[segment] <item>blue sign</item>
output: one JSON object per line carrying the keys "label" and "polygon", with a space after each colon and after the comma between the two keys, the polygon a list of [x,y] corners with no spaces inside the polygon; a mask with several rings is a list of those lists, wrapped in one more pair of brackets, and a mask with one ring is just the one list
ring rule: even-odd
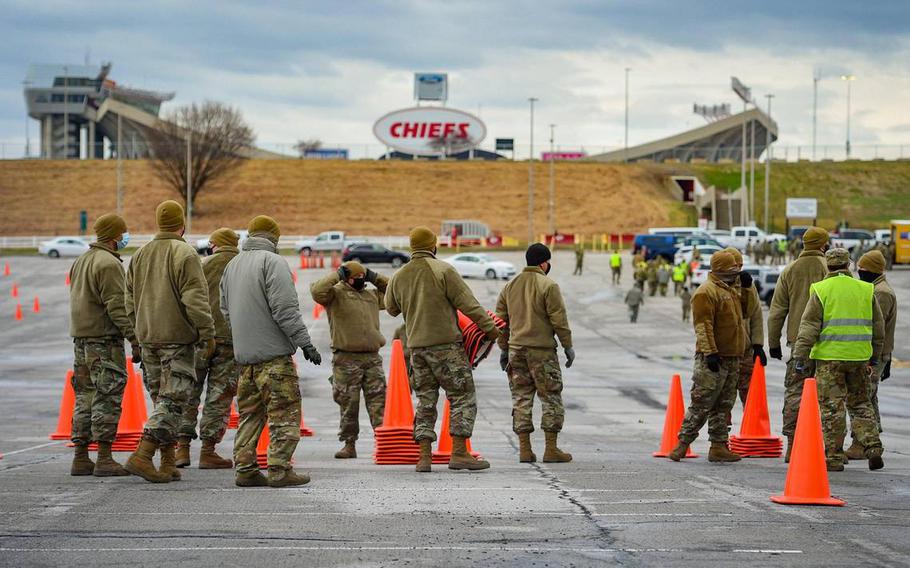
{"label": "blue sign", "polygon": [[328,160],[332,159],[347,160],[349,156],[349,153],[347,149],[331,148],[326,148],[324,149],[318,149],[306,150],[302,156],[306,159],[311,159]]}

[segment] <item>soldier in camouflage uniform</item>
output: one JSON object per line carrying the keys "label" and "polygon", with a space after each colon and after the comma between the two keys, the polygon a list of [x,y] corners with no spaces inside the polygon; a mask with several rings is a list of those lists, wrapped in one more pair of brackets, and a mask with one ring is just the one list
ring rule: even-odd
{"label": "soldier in camouflage uniform", "polygon": [[584,257],[585,253],[584,248],[582,244],[577,244],[575,250],[575,267],[573,275],[582,275],[583,269]]}
{"label": "soldier in camouflage uniform", "polygon": [[234,359],[231,331],[220,311],[220,283],[225,267],[238,253],[239,235],[229,228],[219,228],[209,238],[214,253],[203,261],[203,270],[206,279],[210,307],[215,324],[215,350],[210,359],[206,359],[197,351],[194,389],[186,406],[179,432],[176,460],[176,467],[190,466],[190,443],[196,436],[198,409],[203,389],[206,388],[206,395],[199,432],[202,443],[199,465],[199,469],[229,469],[233,465],[230,459],[223,458],[216,453],[215,446],[224,438],[230,411],[230,405],[236,391],[237,381],[237,369]]}
{"label": "soldier in camouflage uniform", "polygon": [[462,334],[457,322],[456,309],[460,311],[479,326],[492,341],[501,335],[492,319],[479,304],[469,288],[451,265],[436,259],[436,235],[427,227],[418,227],[410,232],[411,261],[395,273],[388,286],[385,297],[386,310],[392,317],[403,313],[411,356],[414,389],[418,399],[415,420],[414,437],[421,447],[416,472],[431,472],[432,442],[436,440],[435,426],[439,388],[443,388],[450,403],[450,433],[453,439],[453,449],[448,468],[475,470],[488,468],[490,463],[475,458],[467,452],[466,443],[472,434],[476,413],[476,398],[472,374],[462,341]]}
{"label": "soldier in camouflage uniform", "polygon": [[532,413],[535,392],[540,399],[542,408],[541,429],[545,432],[546,445],[543,462],[570,462],[573,456],[557,447],[557,437],[563,426],[565,413],[561,395],[563,384],[554,336],[558,337],[566,356],[566,368],[571,367],[575,357],[564,301],[558,285],[546,276],[550,269],[551,252],[542,243],[534,243],[526,250],[527,267],[501,291],[496,308],[496,314],[509,324],[508,331],[500,336],[498,343],[502,351],[500,362],[503,370],[507,372],[512,396],[513,430],[519,437],[519,461],[523,463],[536,462],[536,456],[532,450],[530,436],[534,429]]}
{"label": "soldier in camouflage uniform", "polygon": [[662,259],[658,256],[647,263],[646,276],[648,287],[648,295],[652,297],[656,295],[658,287],[658,266]]}
{"label": "soldier in camouflage uniform", "polygon": [[[292,357],[298,348],[302,349],[305,359],[317,365],[321,364],[321,356],[312,344],[300,313],[297,295],[288,263],[276,252],[281,230],[276,221],[269,216],[256,216],[248,225],[249,236],[242,246],[242,252],[228,264],[223,274],[220,286],[220,308],[232,333],[235,359],[240,367],[237,393],[240,422],[234,445],[235,485],[242,487],[282,487],[302,485],[310,481],[309,475],[295,472],[290,462],[300,438],[301,400],[298,377]],[[256,447],[267,421],[269,426],[268,478],[258,471]]]}
{"label": "soldier in camouflage uniform", "polygon": [[[71,440],[76,448],[70,475],[121,476],[130,474],[111,456],[111,446],[116,435],[121,412],[121,402],[127,379],[124,349],[124,337],[132,344],[133,357],[141,362],[140,349],[124,305],[124,271],[118,251],[125,247],[129,239],[125,221],[119,215],[107,214],[98,218],[93,225],[98,240],[90,245],[90,250],[77,259],[70,270],[70,309],[71,313],[70,332],[74,340],[74,374],[71,382],[75,395]],[[88,445],[93,440],[99,444],[97,463],[91,461],[88,454]]]}
{"label": "soldier in camouflage uniform", "polygon": [[843,445],[846,434],[845,404],[853,419],[852,426],[854,435],[865,451],[870,471],[883,468],[882,446],[873,408],[869,398],[869,379],[881,357],[885,333],[884,319],[872,285],[854,278],[849,270],[850,256],[848,251],[842,248],[827,250],[826,260],[829,273],[824,280],[813,285],[810,297],[803,314],[793,355],[798,370],[806,367],[808,358],[815,360],[818,394],[828,471],[844,471]]}
{"label": "soldier in camouflage uniform", "polygon": [[741,457],[727,449],[728,433],[727,417],[735,403],[740,361],[745,344],[741,305],[733,284],[740,278],[734,256],[723,250],[711,256],[711,271],[706,282],[698,288],[692,299],[693,315],[696,337],[696,351],[690,403],[678,435],[679,443],[667,456],[676,462],[684,457],[690,444],[696,439],[703,425],[708,421],[711,446],[708,458],[710,462],[728,462],[739,461]]}
{"label": "soldier in camouflage uniform", "polygon": [[767,365],[767,356],[764,350],[764,328],[760,297],[750,274],[742,271],[743,265],[743,257],[739,250],[733,247],[723,249],[733,255],[740,274],[739,280],[733,284],[740,300],[744,322],[745,338],[745,348],[740,361],[740,370],[737,390],[742,403],[745,407],[756,357],[763,368]]}
{"label": "soldier in camouflage uniform", "polygon": [[[359,434],[359,417],[360,395],[362,390],[371,425],[374,429],[382,425],[385,402],[386,385],[382,359],[378,352],[385,343],[379,324],[379,311],[384,308],[384,296],[388,283],[388,278],[365,268],[358,262],[343,263],[338,270],[313,283],[310,288],[313,300],[325,306],[328,315],[333,355],[333,398],[340,408],[339,440],[346,445],[334,455],[338,459],[357,458],[355,443]],[[366,283],[373,284],[373,289],[366,289]]]}
{"label": "soldier in camouflage uniform", "polygon": [[[133,256],[128,268],[126,290],[126,310],[134,325],[137,337],[142,347],[144,368],[150,384],[158,385],[152,395],[155,407],[145,426],[140,446],[127,461],[126,470],[151,482],[162,483],[181,478],[175,464],[175,444],[184,409],[191,395],[195,381],[195,351],[198,343],[208,357],[215,347],[213,322],[209,305],[205,279],[197,251],[183,240],[184,224],[184,208],[174,201],[168,200],[158,205],[156,215],[159,233]],[[161,470],[155,469],[152,458],[156,449],[161,451]]]}

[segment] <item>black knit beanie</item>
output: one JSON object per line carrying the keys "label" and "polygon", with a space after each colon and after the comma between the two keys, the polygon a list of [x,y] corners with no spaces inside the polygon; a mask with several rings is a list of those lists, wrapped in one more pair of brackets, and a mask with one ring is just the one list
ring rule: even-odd
{"label": "black knit beanie", "polygon": [[551,259],[551,252],[544,244],[538,243],[534,243],[527,248],[526,255],[526,261],[528,266],[537,266]]}

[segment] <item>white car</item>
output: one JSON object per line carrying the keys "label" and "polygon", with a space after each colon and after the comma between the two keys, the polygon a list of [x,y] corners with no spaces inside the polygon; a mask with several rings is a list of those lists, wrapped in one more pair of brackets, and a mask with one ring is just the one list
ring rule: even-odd
{"label": "white car", "polygon": [[[673,263],[678,264],[681,262],[690,263],[692,259],[693,250],[695,245],[684,245],[679,248],[675,254]],[[724,249],[714,245],[703,244],[705,245],[697,245],[698,251],[699,251],[702,263],[709,263],[711,257],[714,253]]]}
{"label": "white car", "polygon": [[498,260],[484,253],[463,253],[442,259],[452,265],[461,276],[466,278],[471,277],[494,279],[508,279],[514,276],[517,272],[516,267],[512,264],[508,262]]}
{"label": "white car", "polygon": [[[199,254],[209,255],[212,254],[210,241],[208,237],[196,240],[196,249]],[[242,246],[244,242],[248,237],[248,230],[234,230],[239,236],[238,248]]]}
{"label": "white car", "polygon": [[77,257],[89,250],[89,243],[81,237],[58,237],[53,239],[40,243],[38,250],[40,254],[46,255],[51,258],[68,257]]}

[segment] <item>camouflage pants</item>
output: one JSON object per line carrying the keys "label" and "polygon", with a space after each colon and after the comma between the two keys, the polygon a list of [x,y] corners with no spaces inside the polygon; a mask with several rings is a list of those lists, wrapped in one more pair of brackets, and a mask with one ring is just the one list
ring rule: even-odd
{"label": "camouflage pants", "polygon": [[684,283],[683,281],[674,280],[673,282],[674,286],[674,295],[677,296],[679,295]]}
{"label": "camouflage pants", "polygon": [[612,284],[620,284],[621,278],[621,267],[611,267],[612,277]]}
{"label": "camouflage pants", "polygon": [[207,389],[198,436],[203,440],[209,440],[219,444],[223,438],[227,427],[231,402],[237,390],[237,366],[234,360],[233,347],[231,343],[218,340],[216,344],[216,348],[210,360],[204,362],[198,349],[196,353],[196,381],[184,412],[179,430],[179,436],[195,439],[199,404],[202,396],[203,386]]}
{"label": "camouflage pants", "polygon": [[689,305],[683,305],[682,308],[682,321],[685,322],[690,321],[691,306]]}
{"label": "camouflage pants", "polygon": [[869,398],[869,370],[866,362],[840,361],[818,361],[816,374],[819,403],[827,460],[840,459],[846,434],[846,421],[845,404],[851,415],[853,433],[859,443],[867,449],[882,447],[873,408]]}
{"label": "camouflage pants", "polygon": [[359,430],[359,417],[360,395],[362,390],[371,425],[374,429],[382,425],[385,403],[386,385],[382,359],[378,353],[357,353],[336,351],[333,356],[333,373],[332,380],[334,401],[339,405],[340,410],[339,441],[352,442],[358,440]]}
{"label": "camouflage pants", "polygon": [[97,338],[74,338],[74,374],[70,382],[75,394],[75,405],[73,414],[71,439],[74,443],[87,444],[92,441],[112,442],[115,438],[121,413],[121,405],[127,378],[123,339],[119,337],[101,337]]}
{"label": "camouflage pants", "polygon": [[657,292],[658,284],[656,281],[649,281],[647,282],[648,286],[648,292],[649,296],[655,296],[656,292]]}
{"label": "camouflage pants", "polygon": [[234,444],[233,454],[237,473],[249,473],[257,471],[256,448],[267,420],[269,429],[268,466],[289,469],[291,458],[300,439],[301,401],[298,375],[290,355],[280,357],[255,365],[240,366],[237,393],[240,421]]}
{"label": "camouflage pants", "polygon": [[792,438],[795,432],[796,425],[803,389],[804,379],[815,376],[816,362],[810,359],[807,366],[802,373],[798,372],[795,367],[796,361],[792,358],[786,363],[785,388],[785,392],[783,410],[783,420],[782,433],[789,438]]}
{"label": "camouflage pants", "polygon": [[701,428],[708,422],[709,438],[711,442],[727,443],[728,438],[728,426],[727,417],[735,403],[740,361],[740,357],[720,357],[720,370],[713,373],[707,366],[706,355],[696,352],[689,408],[688,406],[678,437],[680,442],[690,444],[696,439]]}
{"label": "camouflage pants", "polygon": [[659,286],[659,291],[661,296],[666,297],[668,290],[668,283],[661,283],[657,286]]}
{"label": "camouflage pants", "polygon": [[561,395],[563,384],[558,358],[555,350],[549,349],[521,348],[510,348],[507,370],[512,401],[513,430],[516,434],[534,432],[532,414],[535,391],[541,402],[542,410],[541,429],[547,432],[561,432],[564,420],[564,408]]}
{"label": "camouflage pants", "polygon": [[630,320],[633,323],[637,322],[638,317],[639,313],[640,305],[629,305],[628,308]]}
{"label": "camouflage pants", "polygon": [[169,444],[174,442],[177,436],[184,410],[193,391],[195,380],[195,345],[170,344],[158,345],[142,345],[142,357],[145,371],[144,375],[147,385],[156,385],[156,390],[152,396],[154,403],[154,408],[145,426],[145,434],[151,437],[160,444]]}
{"label": "camouflage pants", "polygon": [[439,388],[443,388],[450,403],[450,436],[471,438],[476,416],[476,397],[471,369],[461,341],[437,346],[411,348],[411,357],[413,376],[413,385],[417,398],[415,417],[414,439],[418,441],[423,439],[436,440],[435,426]]}
{"label": "camouflage pants", "polygon": [[583,263],[581,262],[576,262],[575,268],[573,274],[574,275],[582,275],[583,269]]}

